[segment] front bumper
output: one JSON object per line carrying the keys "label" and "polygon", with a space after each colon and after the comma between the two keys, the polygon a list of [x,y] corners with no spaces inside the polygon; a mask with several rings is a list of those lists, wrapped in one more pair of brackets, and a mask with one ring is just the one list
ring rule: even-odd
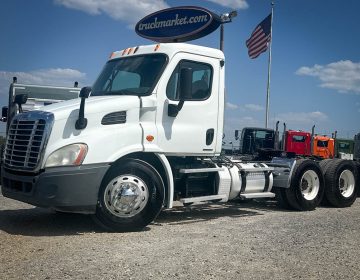
{"label": "front bumper", "polygon": [[99,189],[103,178],[110,165],[106,163],[101,164],[95,164],[72,167],[58,167],[48,168],[42,173],[34,175],[20,175],[16,172],[9,171],[3,168],[1,174],[2,192],[4,196],[10,198],[41,207],[52,208],[59,211],[90,214],[95,213]]}

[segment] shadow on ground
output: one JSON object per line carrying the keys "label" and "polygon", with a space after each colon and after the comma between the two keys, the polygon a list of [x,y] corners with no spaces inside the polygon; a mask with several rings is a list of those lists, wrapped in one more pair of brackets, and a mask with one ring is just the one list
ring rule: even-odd
{"label": "shadow on ground", "polygon": [[247,209],[242,209],[241,205],[233,203],[222,204],[203,204],[188,206],[187,207],[181,206],[175,206],[174,208],[165,210],[160,213],[155,222],[155,224],[169,224],[171,225],[176,224],[176,225],[196,223],[205,221],[212,220],[224,217],[237,218],[260,215],[262,215],[262,213],[256,211],[252,211]]}
{"label": "shadow on ground", "polygon": [[4,210],[0,211],[0,230],[10,234],[30,236],[52,236],[75,235],[91,232],[102,232],[102,230],[97,227],[89,215],[85,215],[69,213],[57,213],[49,209],[35,208],[29,209]]}
{"label": "shadow on ground", "polygon": [[[100,233],[104,231],[95,224],[91,216],[87,215],[64,213],[57,213],[52,210],[34,207],[36,208],[24,209],[0,210],[0,230],[13,235],[36,236],[51,236],[80,235],[86,233]],[[162,211],[156,220],[153,225],[157,226],[162,225],[173,225],[197,223],[224,217],[239,218],[252,216],[263,215],[268,211],[279,211],[275,201],[251,201],[247,202],[233,202],[225,204],[202,204],[185,207],[181,206],[176,206],[173,208]],[[150,230],[149,226],[144,230]]]}

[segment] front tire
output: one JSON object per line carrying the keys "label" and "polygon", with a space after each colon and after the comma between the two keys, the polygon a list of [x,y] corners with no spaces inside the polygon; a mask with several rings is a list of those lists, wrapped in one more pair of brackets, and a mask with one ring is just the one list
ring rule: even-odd
{"label": "front tire", "polygon": [[129,159],[114,166],[107,174],[104,179],[100,188],[97,207],[95,217],[95,221],[107,230],[114,231],[134,231],[141,230],[155,219],[160,212],[163,204],[164,196],[164,185],[161,177],[154,167],[144,161],[136,159]]}

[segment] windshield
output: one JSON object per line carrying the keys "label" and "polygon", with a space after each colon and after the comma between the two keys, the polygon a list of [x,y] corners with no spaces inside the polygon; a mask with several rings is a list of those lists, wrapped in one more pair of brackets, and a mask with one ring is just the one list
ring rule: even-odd
{"label": "windshield", "polygon": [[164,67],[166,60],[166,55],[162,54],[154,54],[152,55],[143,55],[128,57],[112,60],[107,63],[93,86],[91,96],[111,95],[149,95],[154,87]]}
{"label": "windshield", "polygon": [[328,147],[328,140],[318,140],[317,145],[319,147]]}

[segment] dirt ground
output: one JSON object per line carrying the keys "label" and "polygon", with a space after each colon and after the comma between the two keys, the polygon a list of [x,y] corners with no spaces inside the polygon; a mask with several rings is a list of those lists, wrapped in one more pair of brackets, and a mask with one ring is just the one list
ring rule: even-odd
{"label": "dirt ground", "polygon": [[320,207],[310,212],[298,212],[279,209],[274,201],[260,201],[197,205],[187,208],[177,206],[173,209],[162,212],[156,221],[141,232],[125,233],[107,233],[98,228],[89,216],[73,214],[59,214],[47,209],[38,208],[0,196],[0,279],[360,279],[360,197],[351,208],[340,209]]}

